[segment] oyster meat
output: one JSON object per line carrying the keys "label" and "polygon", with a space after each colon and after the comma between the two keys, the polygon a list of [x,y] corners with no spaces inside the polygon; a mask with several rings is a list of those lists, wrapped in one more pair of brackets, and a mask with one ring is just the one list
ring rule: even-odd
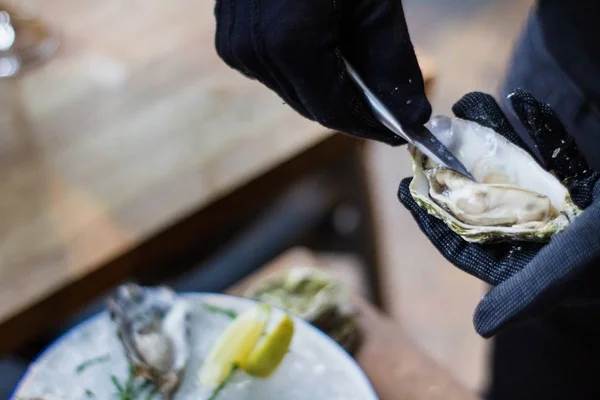
{"label": "oyster meat", "polygon": [[166,398],[170,398],[180,383],[184,369],[189,359],[189,328],[190,308],[188,302],[167,287],[158,287],[152,288],[142,287],[132,283],[120,286],[108,300],[108,307],[111,318],[116,324],[119,338],[123,345],[127,357],[134,370],[135,376],[141,376],[151,381]]}
{"label": "oyster meat", "polygon": [[474,122],[441,116],[436,116],[428,124],[429,129],[465,166],[477,181],[470,179],[452,170],[442,167],[415,148],[409,147],[413,166],[414,178],[410,185],[411,195],[420,206],[444,222],[455,232],[469,242],[484,242],[510,240],[547,241],[555,233],[565,229],[581,211],[573,202],[567,189],[556,177],[539,165],[530,154],[491,129],[482,126]]}

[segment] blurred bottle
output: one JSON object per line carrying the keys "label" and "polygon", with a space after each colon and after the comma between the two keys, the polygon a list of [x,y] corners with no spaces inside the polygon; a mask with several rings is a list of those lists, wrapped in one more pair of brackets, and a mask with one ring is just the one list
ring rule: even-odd
{"label": "blurred bottle", "polygon": [[0,0],[0,79],[13,76],[28,68],[48,59],[55,53],[59,42],[57,33],[54,29],[27,10],[22,1],[10,0]]}

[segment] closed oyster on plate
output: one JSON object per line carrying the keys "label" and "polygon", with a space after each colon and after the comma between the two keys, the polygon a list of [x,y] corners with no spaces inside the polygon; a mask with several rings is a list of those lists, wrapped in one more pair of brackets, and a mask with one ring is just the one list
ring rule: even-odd
{"label": "closed oyster on plate", "polygon": [[357,319],[356,311],[353,306],[347,289],[329,275],[317,268],[296,266],[286,270],[273,273],[258,282],[246,291],[245,296],[280,308],[296,315],[310,323],[328,335],[351,354],[357,350],[361,342],[361,334]]}
{"label": "closed oyster on plate", "polygon": [[420,206],[444,222],[455,232],[469,242],[485,242],[515,240],[547,242],[553,234],[564,230],[581,211],[573,202],[567,189],[556,177],[539,165],[529,153],[493,130],[473,122],[460,119],[439,116],[434,118],[427,124],[430,130],[465,166],[475,179],[475,182],[452,170],[441,167],[414,147],[409,148],[413,166],[414,177],[410,185],[411,195]]}

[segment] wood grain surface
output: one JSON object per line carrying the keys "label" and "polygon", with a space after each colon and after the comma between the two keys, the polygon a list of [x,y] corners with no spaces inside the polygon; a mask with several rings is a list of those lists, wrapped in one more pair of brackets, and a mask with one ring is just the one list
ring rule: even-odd
{"label": "wood grain surface", "polygon": [[[476,400],[478,397],[456,381],[452,374],[438,364],[427,354],[412,342],[401,326],[387,316],[378,311],[359,296],[354,296],[354,302],[360,316],[360,325],[364,336],[363,343],[356,357],[357,360],[371,381],[381,400]],[[296,266],[319,266],[322,262],[306,249],[296,248],[288,251],[261,270],[231,289],[231,294],[243,294],[248,287],[258,280],[276,271]]]}

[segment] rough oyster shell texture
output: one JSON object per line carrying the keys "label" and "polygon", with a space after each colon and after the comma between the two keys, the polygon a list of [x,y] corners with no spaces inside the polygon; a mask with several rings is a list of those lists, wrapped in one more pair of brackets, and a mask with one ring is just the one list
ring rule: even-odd
{"label": "rough oyster shell texture", "polygon": [[116,291],[108,300],[108,308],[111,318],[115,322],[119,336],[130,364],[133,368],[136,376],[142,376],[152,382],[166,398],[170,398],[179,385],[183,373],[189,358],[189,329],[188,325],[190,310],[188,303],[168,287],[142,287],[135,284],[126,284],[119,287]]}
{"label": "rough oyster shell texture", "polygon": [[274,306],[294,314],[310,323],[325,333],[333,339],[351,354],[357,350],[361,337],[355,311],[351,303],[350,297],[345,287],[330,276],[317,268],[298,266],[274,273],[262,279],[246,291],[245,296]]}
{"label": "rough oyster shell texture", "polygon": [[564,230],[581,211],[573,202],[567,189],[556,177],[542,167],[528,152],[512,143],[493,130],[470,121],[442,116],[431,118],[427,125],[432,132],[465,166],[475,179],[476,183],[451,170],[439,166],[414,147],[409,147],[413,168],[414,177],[410,185],[410,192],[415,201],[432,215],[438,218],[467,241],[477,243],[514,240],[543,242],[549,240],[553,234]]}

